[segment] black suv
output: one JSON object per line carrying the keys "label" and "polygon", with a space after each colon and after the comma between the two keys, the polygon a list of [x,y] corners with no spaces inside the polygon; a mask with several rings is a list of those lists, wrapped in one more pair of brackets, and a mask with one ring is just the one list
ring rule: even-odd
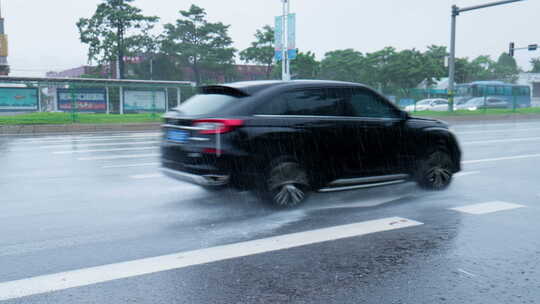
{"label": "black suv", "polygon": [[328,192],[392,184],[412,179],[425,189],[442,190],[450,184],[453,174],[460,171],[461,152],[455,137],[446,124],[440,121],[411,117],[396,107],[383,96],[370,88],[360,84],[328,81],[256,81],[201,87],[200,93],[164,116],[162,151],[163,172],[168,176],[196,184],[213,191],[229,187],[257,191],[262,198],[278,206],[289,207],[301,203],[311,191]]}

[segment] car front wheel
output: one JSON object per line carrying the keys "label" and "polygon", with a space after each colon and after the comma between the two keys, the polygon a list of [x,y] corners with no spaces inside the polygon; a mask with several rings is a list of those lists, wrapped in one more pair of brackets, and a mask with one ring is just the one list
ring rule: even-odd
{"label": "car front wheel", "polygon": [[452,161],[448,153],[444,151],[437,151],[430,154],[425,159],[421,161],[418,168],[417,177],[418,184],[423,188],[429,190],[444,190],[450,185],[453,176]]}

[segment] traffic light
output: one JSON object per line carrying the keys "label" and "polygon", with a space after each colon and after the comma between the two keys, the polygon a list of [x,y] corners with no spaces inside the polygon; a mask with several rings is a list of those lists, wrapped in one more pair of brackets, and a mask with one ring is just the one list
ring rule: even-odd
{"label": "traffic light", "polygon": [[511,42],[509,48],[509,55],[512,57],[514,57],[515,43],[513,42]]}

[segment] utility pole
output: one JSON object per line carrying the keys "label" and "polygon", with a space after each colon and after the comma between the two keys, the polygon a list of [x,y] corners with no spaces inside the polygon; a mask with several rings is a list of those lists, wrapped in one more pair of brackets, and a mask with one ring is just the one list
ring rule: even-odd
{"label": "utility pole", "polygon": [[[117,32],[117,44],[118,48],[117,53],[117,62],[116,66],[117,70],[117,79],[124,79],[124,69],[125,71],[124,65],[125,67],[124,60],[124,34],[125,34],[123,26],[121,21],[117,19],[117,27],[118,25]],[[123,7],[123,0],[118,0],[117,4],[120,11]]]}
{"label": "utility pole", "polygon": [[455,77],[455,55],[456,47],[455,49],[456,39],[456,28],[457,16],[461,15],[459,13],[475,10],[496,6],[512,3],[515,2],[524,1],[526,0],[507,0],[503,1],[499,1],[480,5],[463,8],[456,7],[456,5],[452,6],[451,19],[451,38],[450,45],[449,68],[449,86],[448,90],[449,100],[449,111],[454,111]]}

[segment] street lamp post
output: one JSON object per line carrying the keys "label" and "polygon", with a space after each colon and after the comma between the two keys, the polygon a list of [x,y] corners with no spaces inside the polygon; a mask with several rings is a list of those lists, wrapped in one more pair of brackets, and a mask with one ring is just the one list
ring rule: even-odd
{"label": "street lamp post", "polygon": [[283,28],[282,33],[282,81],[291,81],[290,72],[290,61],[288,57],[288,46],[289,42],[288,40],[289,32],[288,17],[290,13],[290,0],[282,0],[283,7],[282,28]]}
{"label": "street lamp post", "polygon": [[454,111],[455,70],[455,60],[456,28],[457,16],[463,12],[481,9],[496,6],[512,3],[515,2],[524,1],[526,0],[504,0],[480,5],[463,8],[456,7],[456,5],[452,6],[451,25],[451,39],[450,44],[449,67],[449,86],[448,90],[449,100],[449,111]]}

